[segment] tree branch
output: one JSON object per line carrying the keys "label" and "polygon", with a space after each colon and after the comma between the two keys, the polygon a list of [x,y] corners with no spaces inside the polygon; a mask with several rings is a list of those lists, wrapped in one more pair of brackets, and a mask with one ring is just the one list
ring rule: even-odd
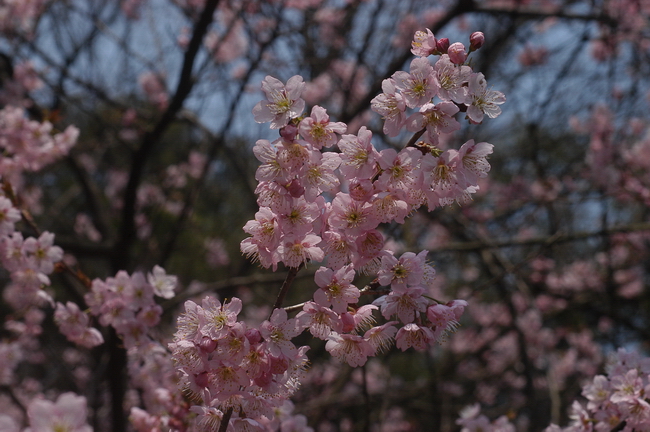
{"label": "tree branch", "polygon": [[185,54],[177,87],[174,95],[168,107],[154,128],[145,134],[141,145],[133,156],[129,179],[125,191],[122,218],[122,225],[118,241],[115,246],[116,250],[120,252],[113,261],[115,269],[128,269],[130,249],[136,237],[135,218],[137,195],[137,190],[143,177],[145,166],[154,148],[159,142],[163,134],[169,127],[189,95],[194,85],[192,74],[195,59],[208,27],[212,22],[214,13],[220,0],[207,0],[206,5],[199,19],[194,28],[193,34]]}

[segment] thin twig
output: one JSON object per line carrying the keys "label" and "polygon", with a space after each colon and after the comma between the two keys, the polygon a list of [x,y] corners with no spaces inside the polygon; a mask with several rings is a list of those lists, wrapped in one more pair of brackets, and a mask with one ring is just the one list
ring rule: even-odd
{"label": "thin twig", "polygon": [[229,422],[233,412],[233,407],[230,407],[224,414],[221,421],[220,427],[218,431],[219,432],[226,432],[229,424]]}
{"label": "thin twig", "polygon": [[291,267],[284,281],[272,310],[272,311],[281,307],[287,294],[289,289],[293,282],[299,270],[304,267],[304,263],[302,263],[297,267]]}

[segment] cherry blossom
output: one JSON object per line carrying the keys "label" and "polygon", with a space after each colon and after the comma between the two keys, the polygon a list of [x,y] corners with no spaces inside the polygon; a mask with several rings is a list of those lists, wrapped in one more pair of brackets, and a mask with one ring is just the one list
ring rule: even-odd
{"label": "cherry blossom", "polygon": [[477,73],[470,76],[468,89],[471,102],[467,110],[467,115],[469,119],[476,123],[482,123],[484,114],[491,118],[495,118],[501,114],[501,109],[498,105],[503,104],[506,100],[504,95],[500,92],[487,89],[487,83],[482,73]]}
{"label": "cherry blossom", "polygon": [[266,340],[266,344],[270,354],[276,357],[284,357],[288,358],[293,357],[296,353],[296,347],[289,341],[303,331],[303,327],[300,320],[294,319],[288,319],[285,309],[275,309],[269,321],[265,321],[260,327],[260,332],[262,336]]}
{"label": "cherry blossom", "polygon": [[102,344],[104,341],[102,335],[97,329],[89,327],[89,318],[85,313],[81,312],[77,304],[72,302],[68,302],[64,305],[57,302],[54,318],[59,327],[59,329],[68,339],[85,347],[90,348]]}
{"label": "cherry blossom", "polygon": [[300,123],[298,129],[300,133],[306,141],[313,145],[317,149],[324,147],[330,147],[336,144],[338,139],[336,134],[344,134],[347,129],[347,124],[340,122],[330,122],[326,110],[317,105],[312,108],[311,115],[303,119]]}
{"label": "cherry blossom", "polygon": [[222,304],[218,300],[212,297],[206,297],[202,303],[202,312],[199,316],[199,322],[201,329],[201,334],[209,337],[215,340],[222,338],[228,331],[229,327],[235,323],[238,315],[242,307],[242,303],[240,299],[234,297],[230,302]]}
{"label": "cherry blossom", "polygon": [[360,294],[358,288],[351,284],[355,275],[354,269],[349,265],[341,268],[335,271],[326,267],[322,267],[316,271],[315,280],[320,289],[314,293],[314,299],[320,306],[332,306],[334,312],[341,313],[346,311],[349,303],[356,303]]}
{"label": "cherry blossom", "polygon": [[363,366],[366,362],[368,357],[374,355],[374,350],[370,343],[360,336],[351,334],[343,334],[331,333],[326,344],[326,350],[335,358],[341,362],[344,362],[354,367]]}
{"label": "cherry blossom", "polygon": [[30,430],[33,432],[54,432],[63,430],[71,432],[91,432],[92,428],[87,423],[87,417],[86,398],[72,393],[63,393],[57,399],[55,403],[44,399],[33,399],[29,405],[27,411],[30,424]]}
{"label": "cherry blossom", "polygon": [[308,234],[304,236],[298,235],[293,235],[285,238],[284,243],[279,246],[278,253],[282,258],[282,262],[289,267],[297,268],[302,264],[310,261],[321,262],[324,258],[324,251],[318,246],[322,240],[319,236],[312,234]]}
{"label": "cherry blossom", "polygon": [[475,143],[474,140],[470,140],[461,146],[458,152],[458,158],[464,168],[464,176],[468,183],[472,184],[476,184],[479,178],[485,178],[491,167],[487,160],[487,156],[493,152],[493,145],[485,142]]}
{"label": "cherry blossom", "polygon": [[362,125],[357,135],[343,135],[341,139],[337,144],[342,153],[342,162],[340,168],[342,174],[349,178],[370,179],[376,172],[376,162],[379,154],[371,142],[372,132]]}
{"label": "cherry blossom", "polygon": [[14,227],[15,223],[21,219],[21,215],[19,210],[14,207],[10,200],[3,196],[0,196],[0,236],[9,235],[14,231]]}
{"label": "cherry blossom", "polygon": [[406,121],[406,103],[402,94],[397,92],[396,84],[394,79],[390,78],[382,81],[382,93],[371,100],[371,109],[381,115],[384,121],[383,132],[387,135],[392,137],[398,135],[402,127]]}
{"label": "cherry blossom", "polygon": [[317,303],[310,302],[306,302],[303,307],[303,311],[298,314],[297,318],[305,321],[312,336],[325,340],[332,332],[341,333],[343,326],[343,324],[336,312],[329,308]]}
{"label": "cherry blossom", "polygon": [[468,66],[464,65],[460,66],[453,64],[446,54],[441,56],[439,60],[435,63],[434,67],[440,87],[438,95],[442,100],[450,100],[460,104],[466,103],[468,92],[468,88],[463,84],[467,83],[472,73],[472,69]]}
{"label": "cherry blossom", "polygon": [[290,78],[285,85],[276,78],[269,76],[265,78],[262,84],[262,89],[267,97],[267,101],[261,101],[254,107],[253,112],[256,122],[261,123],[271,122],[270,129],[279,129],[287,125],[290,119],[296,118],[301,115],[304,109],[305,103],[300,97],[305,85],[301,76],[296,75]]}
{"label": "cherry blossom", "polygon": [[395,338],[395,343],[398,348],[404,351],[412,347],[416,350],[423,351],[427,349],[429,345],[436,339],[433,331],[427,327],[420,326],[414,323],[408,323],[397,331]]}
{"label": "cherry blossom", "polygon": [[436,39],[430,29],[426,29],[426,31],[416,31],[413,40],[411,44],[411,52],[415,55],[421,57],[427,57],[435,52],[437,48]]}
{"label": "cherry blossom", "polygon": [[432,66],[426,58],[417,58],[411,61],[410,70],[410,74],[403,71],[396,72],[392,77],[395,82],[395,86],[401,91],[407,106],[413,108],[417,106],[421,106],[431,101],[432,98],[437,95],[439,87],[438,79]]}
{"label": "cherry blossom", "polygon": [[174,291],[177,285],[177,277],[172,275],[167,275],[164,269],[157,265],[153,267],[153,272],[148,274],[147,281],[152,287],[155,295],[168,299],[174,297]]}
{"label": "cherry blossom", "polygon": [[448,134],[460,129],[460,124],[452,117],[460,110],[454,103],[444,101],[436,105],[429,103],[423,105],[418,112],[409,117],[407,124],[407,130],[414,132],[426,128],[426,135],[428,142],[434,145],[438,145],[439,141],[439,136],[441,133]]}

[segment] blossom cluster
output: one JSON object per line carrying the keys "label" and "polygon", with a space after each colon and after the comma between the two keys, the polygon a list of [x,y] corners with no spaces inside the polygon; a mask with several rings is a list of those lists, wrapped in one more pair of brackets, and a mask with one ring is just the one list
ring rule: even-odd
{"label": "blossom cluster", "polygon": [[10,198],[0,195],[0,263],[10,274],[12,285],[7,288],[8,291],[20,291],[20,296],[24,299],[33,297],[34,301],[26,300],[26,304],[31,303],[37,303],[36,298],[52,301],[49,295],[43,291],[42,287],[51,285],[48,275],[54,271],[55,264],[63,258],[63,250],[54,244],[54,234],[45,231],[37,238],[32,237],[24,238],[21,232],[15,230],[15,224],[23,217]]}
{"label": "blossom cluster", "polygon": [[[355,134],[345,134],[347,126],[340,122],[331,122],[325,109],[314,105],[309,116],[303,116],[304,100],[300,97],[305,84],[300,76],[291,77],[286,85],[268,75],[261,86],[268,97],[253,109],[256,122],[270,122],[271,129],[280,129],[280,137],[273,142],[258,140],[253,151],[262,164],[256,172],[259,212],[243,228],[250,236],[241,243],[241,251],[266,267],[277,268],[278,262],[296,268],[309,261],[320,262],[328,255],[327,266],[335,271],[350,263],[358,270],[370,270],[385,255],[383,235],[376,229],[380,224],[392,222],[402,223],[407,216],[425,203],[430,211],[439,206],[468,200],[478,189],[478,179],[486,177],[490,167],[487,158],[493,148],[492,144],[468,141],[458,150],[450,149],[443,151],[437,148],[439,136],[459,129],[460,125],[453,117],[463,105],[470,122],[480,122],[484,113],[493,118],[501,112],[498,105],[505,100],[501,93],[487,90],[484,76],[472,73],[469,66],[452,62],[444,53],[433,67],[425,56],[412,60],[410,73],[400,71],[383,83],[384,92],[372,100],[373,109],[383,115],[385,133],[396,136],[404,127],[425,137],[422,141],[397,151],[393,149],[377,150],[372,143],[372,132],[364,126]],[[421,109],[407,118],[405,113],[406,107]],[[437,95],[443,100],[436,104],[431,102]],[[321,150],[336,146],[339,152]]]}
{"label": "blossom cluster", "polygon": [[[613,354],[606,369],[607,375],[596,375],[590,382],[583,386],[582,394],[587,400],[586,406],[578,401],[573,402],[569,415],[571,422],[566,428],[551,423],[544,432],[571,432],[650,431],[650,401],[648,397],[650,390],[650,358],[643,357],[637,352],[621,348]],[[479,404],[464,409],[456,423],[462,426],[461,432],[515,432],[515,426],[504,416],[492,422],[480,412]]]}
{"label": "blossom cluster", "polygon": [[[9,274],[11,281],[3,290],[3,300],[16,311],[13,319],[7,320],[4,327],[13,335],[0,343],[0,384],[15,385],[20,379],[15,370],[21,362],[42,363],[44,359],[40,352],[39,337],[43,330],[42,325],[46,315],[40,308],[43,304],[54,306],[54,299],[43,289],[50,285],[50,275],[63,258],[63,250],[54,244],[55,235],[47,231],[41,233],[30,223],[31,219],[27,211],[21,211],[12,184],[23,171],[36,171],[66,154],[76,141],[78,130],[70,125],[63,133],[54,134],[51,123],[27,120],[23,108],[7,106],[0,111],[0,145],[3,150],[0,166],[0,177],[3,183],[3,191],[0,195],[0,264]],[[93,429],[87,424],[86,398],[65,392],[54,403],[39,397],[32,399],[26,408],[26,412],[30,427],[22,430],[31,431],[60,430],[86,432]],[[62,329],[68,330],[70,338],[83,345],[93,346],[101,342],[102,336],[96,329],[88,327],[88,316],[81,312],[76,304],[68,302],[67,306],[57,305],[54,320],[60,319],[62,308],[72,312],[68,320],[62,324]],[[2,413],[0,417],[0,429],[17,432],[21,430],[14,418]],[[37,233],[37,237],[24,237],[16,226],[24,217]]]}
{"label": "blossom cluster", "polygon": [[[372,144],[372,131],[363,125],[356,134],[347,134],[347,124],[331,121],[326,109],[316,104],[306,116],[302,93],[306,85],[300,76],[291,77],[286,84],[268,75],[261,84],[266,97],[252,109],[256,121],[279,131],[280,137],[274,141],[258,140],[253,150],[261,164],[256,173],[259,212],[243,228],[250,236],[241,242],[241,251],[265,267],[276,270],[280,262],[295,272],[310,261],[324,264],[315,273],[316,292],[293,320],[283,309],[275,309],[271,318],[255,330],[235,320],[242,304],[237,298],[223,304],[207,298],[201,306],[188,302],[172,347],[186,388],[202,405],[194,408],[202,415],[200,422],[216,422],[229,407],[248,418],[268,417],[270,407],[276,405],[296,386],[292,371],[301,370],[305,362],[305,347],[297,349],[290,340],[307,327],[312,335],[326,341],[326,350],[339,361],[362,367],[368,358],[389,349],[394,340],[398,348],[424,350],[455,329],[466,304],[462,299],[445,303],[426,296],[436,272],[426,261],[427,250],[419,253],[406,252],[398,258],[387,248],[380,224],[400,223],[425,203],[429,210],[456,202],[466,202],[478,189],[478,179],[486,177],[491,165],[486,161],[493,145],[468,141],[458,149],[439,150],[440,136],[461,128],[454,116],[462,109],[471,123],[481,123],[484,114],[496,118],[505,99],[501,93],[487,90],[483,75],[472,72],[461,44],[439,45],[429,30],[424,36],[418,32],[413,43],[415,58],[409,72],[398,72],[383,82],[383,93],[372,100],[372,108],[384,117],[384,133],[395,137],[405,129],[417,134],[405,148],[379,150]],[[356,273],[376,275],[375,281],[361,290],[353,284]],[[358,305],[362,292],[376,294],[381,286],[389,288],[372,304]],[[481,47],[481,33],[472,35],[470,52]],[[379,310],[387,322],[376,326],[373,310]],[[441,55],[434,68],[426,57],[431,54]],[[405,111],[420,108],[408,118]],[[250,356],[266,365],[262,369]]]}
{"label": "blossom cluster", "polygon": [[49,121],[39,122],[27,119],[24,108],[6,106],[0,112],[0,146],[3,152],[3,156],[0,160],[0,175],[4,178],[26,171],[36,171],[67,154],[71,147],[75,145],[80,131],[75,126],[68,126],[63,132],[55,133],[52,125]]}
{"label": "blossom cluster", "polygon": [[[119,271],[114,278],[108,278],[104,281],[100,279],[93,280],[90,292],[85,295],[85,300],[92,314],[97,317],[101,326],[112,326],[123,340],[125,348],[129,349],[144,344],[149,341],[149,329],[154,327],[159,323],[163,308],[155,302],[154,297],[170,298],[174,296],[174,292],[177,282],[176,276],[167,275],[164,269],[156,265],[152,272],[146,276],[140,272],[136,272],[131,275],[124,271]],[[65,307],[61,304],[57,305],[58,320],[62,333],[66,334],[68,338],[74,340],[77,333],[82,332],[85,321],[79,319],[78,307],[69,303]],[[88,346],[94,346],[89,341]]]}
{"label": "blossom cluster", "polygon": [[[437,144],[439,133],[448,133],[460,129],[460,124],[452,117],[460,111],[466,112],[471,123],[481,123],[485,115],[493,119],[501,113],[500,105],[505,102],[505,96],[500,92],[488,89],[484,74],[474,71],[466,63],[470,52],[480,48],[483,43],[483,34],[475,31],[470,38],[470,46],[468,51],[460,41],[449,45],[449,40],[445,38],[439,40],[428,30],[416,32],[412,46],[412,53],[417,56],[410,64],[410,72],[400,71],[382,82],[383,93],[371,101],[372,109],[384,117],[384,133],[390,136],[397,136],[404,126],[410,131],[415,132],[425,128],[430,143]],[[433,66],[429,61],[428,57],[436,54],[440,56]],[[407,118],[406,107],[420,110]],[[437,96],[440,102],[434,104],[431,99]]]}
{"label": "blossom cluster", "polygon": [[[305,101],[300,97],[305,85],[301,76],[294,76],[284,83],[268,75],[261,86],[267,97],[252,110],[257,122],[270,122],[271,129],[279,129],[280,137],[273,142],[258,140],[253,150],[261,164],[256,173],[259,210],[243,229],[251,236],[241,242],[241,251],[266,267],[277,269],[278,263],[296,269],[310,261],[325,263],[316,273],[314,301],[306,303],[299,317],[308,317],[311,335],[327,340],[327,350],[341,360],[355,366],[363,365],[367,358],[381,351],[395,337],[401,350],[411,347],[422,350],[455,328],[466,303],[459,300],[446,304],[428,298],[425,294],[435,275],[433,267],[426,262],[426,251],[416,254],[408,252],[398,259],[386,247],[380,224],[400,222],[425,203],[429,210],[456,202],[466,202],[478,188],[478,179],[486,177],[490,167],[487,158],[493,148],[492,144],[468,141],[458,149],[438,149],[439,137],[459,129],[461,125],[454,117],[462,107],[471,123],[482,122],[484,112],[490,117],[497,117],[505,99],[501,93],[486,89],[484,75],[472,72],[462,45],[439,41],[428,31],[416,33],[410,72],[397,72],[383,83],[384,92],[372,100],[372,108],[384,116],[384,133],[396,137],[405,128],[424,139],[398,150],[390,148],[379,151],[372,143],[372,132],[363,125],[356,134],[347,134],[347,124],[331,121],[324,107],[314,106],[309,115],[304,115]],[[352,282],[357,273],[376,274],[375,287],[390,286],[390,292],[371,305],[360,308],[356,305],[361,292]],[[397,318],[405,325],[397,331],[395,320],[373,328],[372,308],[379,308],[386,319]],[[480,48],[482,35],[475,32],[470,40],[470,51]],[[431,54],[441,55],[433,67],[427,57]],[[407,117],[406,110],[421,108]]]}
{"label": "blossom cluster", "polygon": [[[297,388],[307,364],[306,346],[297,347],[290,341],[304,330],[304,318],[288,318],[285,309],[275,309],[270,318],[256,328],[236,319],[243,305],[238,297],[222,303],[209,295],[199,305],[190,300],[185,303],[185,312],[179,317],[177,331],[173,342],[169,344],[175,362],[181,373],[180,381],[184,394],[197,405],[191,408],[197,415],[196,425],[202,430],[216,430],[228,409],[238,414],[229,420],[234,430],[273,430],[274,413],[282,407]],[[309,428],[294,429],[306,432]]]}
{"label": "blossom cluster", "polygon": [[562,428],[556,425],[549,426],[544,432],[565,432],[610,431],[614,430],[629,431],[650,431],[650,358],[644,358],[637,352],[629,352],[622,348],[617,351],[607,368],[607,375],[596,375],[591,382],[583,387],[582,395],[587,399],[586,407],[577,401],[573,402],[570,412],[571,423],[568,427]]}

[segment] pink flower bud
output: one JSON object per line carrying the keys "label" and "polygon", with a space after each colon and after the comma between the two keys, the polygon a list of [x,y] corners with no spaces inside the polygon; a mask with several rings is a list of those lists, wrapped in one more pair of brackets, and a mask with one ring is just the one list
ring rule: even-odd
{"label": "pink flower bud", "polygon": [[342,331],[343,333],[347,333],[351,331],[355,328],[356,324],[354,320],[354,318],[351,314],[346,312],[340,315],[341,320],[343,323],[343,327]]}
{"label": "pink flower bud", "polygon": [[195,376],[195,382],[197,386],[202,387],[207,387],[209,383],[209,380],[208,373],[205,371]]}
{"label": "pink flower bud", "polygon": [[296,179],[293,179],[288,186],[287,189],[292,197],[297,198],[301,197],[303,194],[304,196],[305,188],[300,184],[300,180]]}
{"label": "pink flower bud", "polygon": [[260,342],[261,340],[261,335],[258,329],[254,328],[251,328],[246,331],[245,336],[251,344],[256,344]]}
{"label": "pink flower bud", "polygon": [[481,32],[475,32],[470,35],[470,52],[472,52],[479,49],[483,46],[485,41],[485,37],[483,33]]}
{"label": "pink flower bud", "polygon": [[447,54],[449,46],[450,46],[449,39],[447,38],[441,38],[443,39],[438,39],[436,43],[436,50],[441,54]]}
{"label": "pink flower bud", "polygon": [[464,63],[467,58],[467,54],[464,46],[461,42],[457,42],[449,46],[447,53],[449,56],[451,62],[458,65],[464,64]]}
{"label": "pink flower bud", "polygon": [[298,127],[295,125],[291,123],[287,125],[280,129],[280,134],[284,139],[288,141],[294,141],[298,132]]}
{"label": "pink flower bud", "polygon": [[217,341],[205,336],[202,339],[198,344],[201,350],[207,353],[211,353],[216,349],[217,345]]}

